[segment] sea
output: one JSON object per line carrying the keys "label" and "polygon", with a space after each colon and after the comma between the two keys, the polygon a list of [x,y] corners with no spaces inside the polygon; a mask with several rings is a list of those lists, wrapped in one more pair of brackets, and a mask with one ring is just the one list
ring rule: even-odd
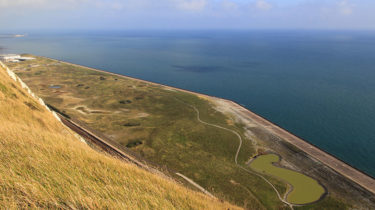
{"label": "sea", "polygon": [[0,53],[29,53],[53,58],[159,83],[232,100],[236,102],[316,146],[375,178],[375,31],[291,30],[155,30],[109,31],[80,30],[82,31],[30,31],[25,37],[0,36]]}

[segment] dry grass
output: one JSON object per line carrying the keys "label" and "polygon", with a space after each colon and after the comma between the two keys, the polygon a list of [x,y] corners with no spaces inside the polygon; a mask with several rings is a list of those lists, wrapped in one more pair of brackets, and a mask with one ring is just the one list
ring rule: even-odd
{"label": "dry grass", "polygon": [[[119,148],[126,147],[141,157],[152,161],[154,165],[167,171],[173,176],[173,171],[181,173],[190,178],[219,198],[240,206],[251,209],[287,207],[278,198],[273,189],[265,182],[257,176],[241,170],[234,162],[234,157],[238,148],[238,137],[227,131],[202,124],[197,122],[197,113],[188,104],[193,105],[199,110],[201,118],[205,121],[234,130],[241,134],[244,140],[237,160],[242,164],[255,154],[255,149],[251,140],[246,138],[242,124],[233,123],[227,124],[229,117],[222,113],[217,111],[209,101],[194,94],[185,93],[181,91],[167,91],[164,87],[146,82],[141,82],[135,79],[118,76],[66,63],[61,63],[47,58],[35,57],[35,60],[22,62],[15,64],[8,63],[9,67],[17,73],[31,89],[57,110],[84,126],[109,138],[120,145]],[[286,184],[270,177],[270,179],[280,192],[286,192]],[[234,185],[229,181],[234,180],[242,185]],[[174,177],[186,184],[180,177]],[[39,66],[34,68],[28,66]]]}
{"label": "dry grass", "polygon": [[219,209],[236,208],[226,203],[222,203],[197,192],[192,191],[176,183],[145,171],[134,166],[95,151],[75,138],[73,134],[63,126],[46,110],[33,99],[28,96],[25,91],[8,77],[4,70],[0,68],[0,199],[0,208],[53,208],[76,209],[95,209],[99,208],[120,209]]}

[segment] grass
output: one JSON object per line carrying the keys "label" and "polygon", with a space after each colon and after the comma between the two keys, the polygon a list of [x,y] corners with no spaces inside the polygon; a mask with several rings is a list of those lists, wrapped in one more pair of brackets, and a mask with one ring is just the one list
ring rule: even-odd
{"label": "grass", "polygon": [[352,209],[359,209],[347,204],[346,205],[344,201],[339,202],[331,197],[328,197],[323,200],[319,202],[308,205],[302,206],[297,206],[293,209],[300,210],[312,210],[316,209],[321,210],[326,210],[337,209],[341,210]]}
{"label": "grass", "polygon": [[273,154],[268,154],[266,155],[262,155],[257,157],[251,162],[250,167],[256,170],[256,171],[274,176],[287,182],[292,185],[292,190],[287,197],[287,201],[296,204],[305,204],[315,202],[321,198],[325,191],[323,187],[315,180],[307,176],[297,172],[287,169],[275,166],[274,163],[278,163],[280,160],[280,156]]}
{"label": "grass", "polygon": [[93,150],[87,145],[78,140],[73,133],[56,120],[48,111],[32,98],[0,68],[0,88],[6,92],[0,90],[0,209],[32,209],[36,208],[71,209],[229,209],[236,209],[236,207],[208,197],[202,194],[188,189],[173,181],[140,169],[135,166]]}
{"label": "grass", "polygon": [[[9,67],[29,70],[17,70],[16,72],[32,90],[49,104],[73,119],[81,122],[91,129],[99,131],[113,140],[155,163],[161,168],[166,168],[170,171],[181,173],[193,180],[219,198],[247,208],[260,209],[277,207],[282,208],[286,207],[278,198],[271,187],[258,177],[240,170],[234,163],[234,158],[239,142],[235,135],[227,131],[211,127],[197,122],[196,112],[182,101],[195,106],[200,110],[201,118],[206,121],[217,124],[236,130],[241,133],[241,128],[227,124],[228,117],[215,110],[209,101],[192,94],[168,90],[160,86],[95,71],[71,65],[56,62],[48,59],[40,58],[30,62],[37,62],[41,66],[34,68],[28,69],[28,62],[24,62]],[[244,141],[238,161],[243,164],[255,152],[252,144],[243,135]],[[282,191],[286,191],[286,185],[281,181],[271,178],[272,182]],[[52,84],[62,86],[58,89],[49,88]],[[92,113],[87,110],[99,110],[104,113]],[[125,126],[130,123],[140,126]],[[84,113],[79,107],[85,107]],[[181,179],[177,175],[175,179]],[[232,181],[240,184],[235,185]],[[253,194],[249,196],[249,192]]]}
{"label": "grass", "polygon": [[[209,100],[196,95],[170,89],[157,85],[92,70],[43,58],[38,58],[33,61],[28,61],[10,65],[15,71],[34,92],[57,110],[86,126],[105,135],[123,146],[128,148],[145,158],[155,163],[161,168],[166,168],[170,171],[181,173],[193,180],[219,198],[249,209],[282,209],[288,207],[280,201],[271,186],[255,175],[245,172],[237,167],[234,162],[234,157],[239,143],[238,138],[233,133],[199,123],[195,111],[185,103],[195,106],[200,112],[200,118],[205,121],[234,130],[241,134],[244,141],[237,160],[243,166],[248,159],[256,154],[255,149],[250,140],[246,138],[242,125],[237,124],[224,114],[216,110]],[[279,192],[284,193],[287,189],[286,181],[270,176],[266,178],[275,185]],[[29,68],[28,64],[40,64],[35,68]],[[48,88],[52,85],[58,85],[62,88]]]}
{"label": "grass", "polygon": [[4,85],[0,83],[0,90],[1,92],[6,93],[7,89],[5,85],[4,87]]}

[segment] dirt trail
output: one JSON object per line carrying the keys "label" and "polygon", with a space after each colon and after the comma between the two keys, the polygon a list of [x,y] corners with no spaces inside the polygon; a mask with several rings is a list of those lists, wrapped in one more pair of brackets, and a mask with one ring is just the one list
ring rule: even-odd
{"label": "dirt trail", "polygon": [[214,196],[209,192],[201,186],[189,178],[184,175],[180,173],[177,173],[175,174],[181,177],[194,186],[200,190],[204,193],[213,198],[217,198]]}

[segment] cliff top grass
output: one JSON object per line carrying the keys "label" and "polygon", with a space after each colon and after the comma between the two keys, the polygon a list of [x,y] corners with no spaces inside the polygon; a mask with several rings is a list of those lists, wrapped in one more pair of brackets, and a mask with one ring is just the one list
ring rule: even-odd
{"label": "cliff top grass", "polygon": [[190,190],[171,180],[166,179],[138,168],[135,166],[98,152],[76,138],[73,133],[56,120],[50,112],[28,95],[26,91],[10,78],[0,66],[0,186],[0,209],[39,208],[90,209],[213,209],[236,209],[237,207],[219,201],[197,192]]}

